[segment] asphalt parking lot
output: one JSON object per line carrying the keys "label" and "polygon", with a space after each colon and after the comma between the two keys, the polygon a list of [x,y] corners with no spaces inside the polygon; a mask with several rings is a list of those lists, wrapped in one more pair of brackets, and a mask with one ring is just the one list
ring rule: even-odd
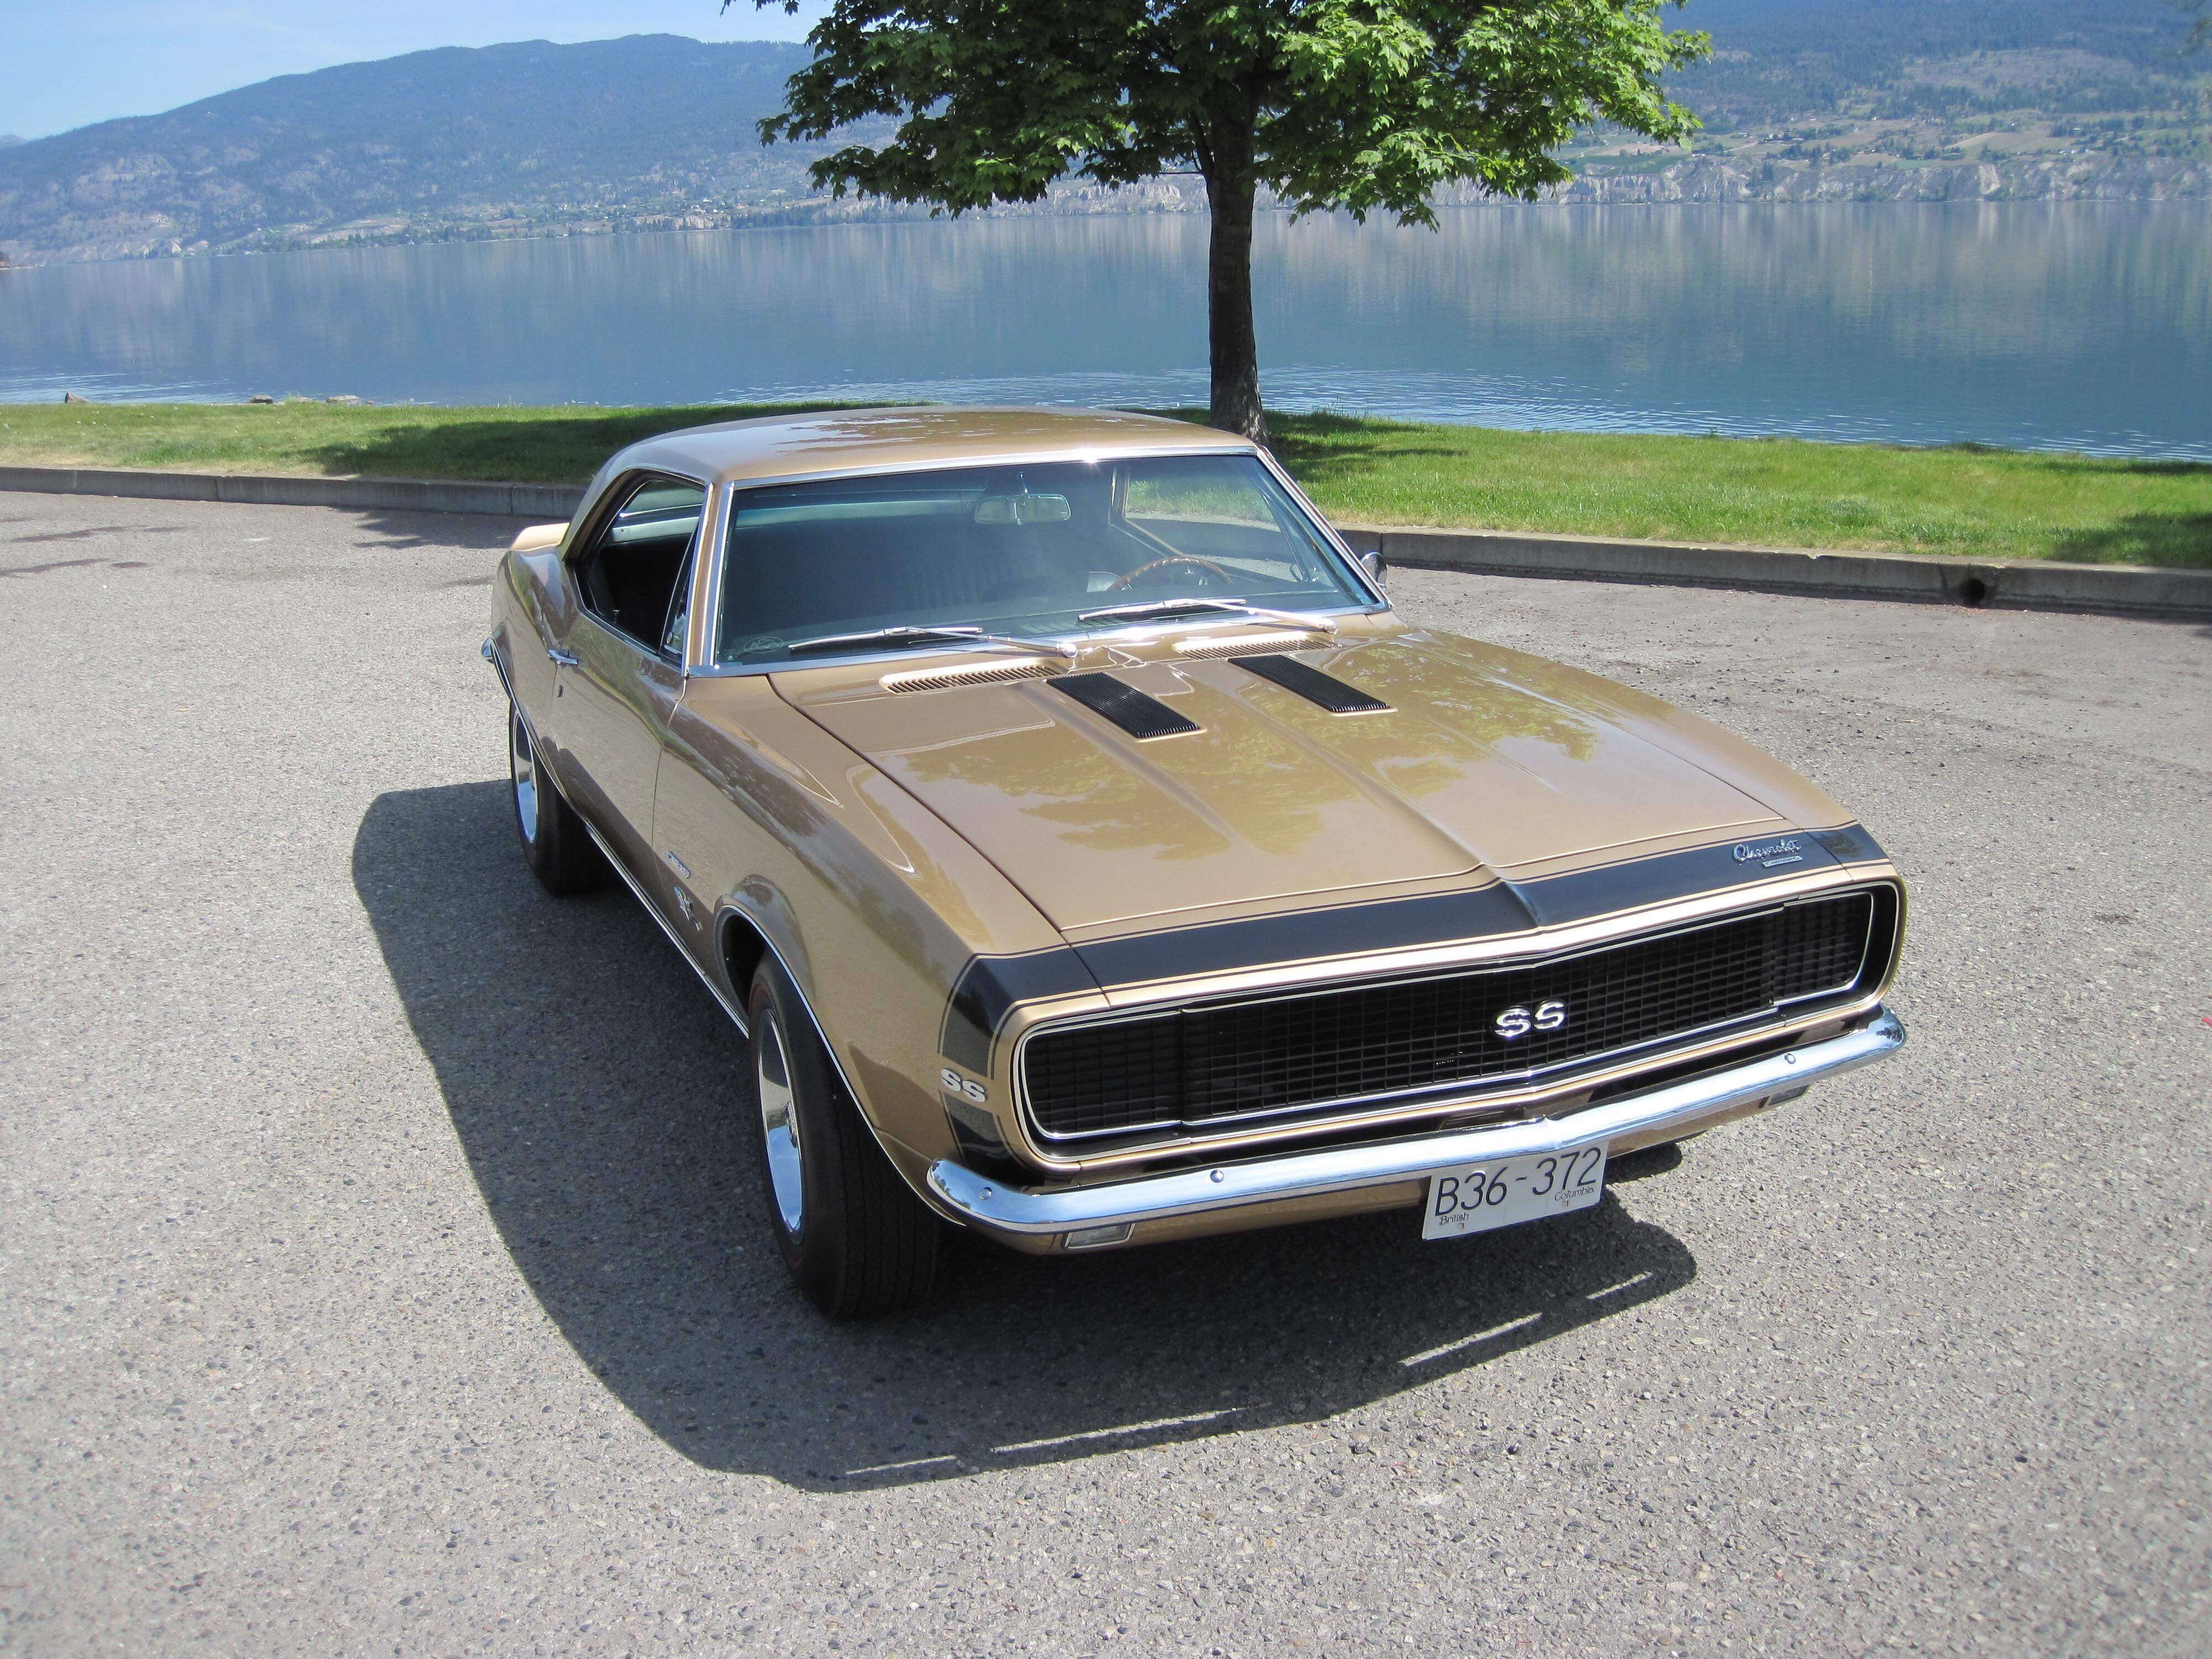
{"label": "asphalt parking lot", "polygon": [[1583,1217],[1430,1246],[1408,1215],[1068,1263],[966,1250],[938,1308],[874,1326],[830,1328],[786,1285],[731,1109],[741,1040],[626,895],[556,902],[534,886],[512,842],[498,684],[477,657],[501,521],[0,495],[0,1650],[28,1653],[1461,1654],[2203,1652],[2212,1625],[2212,629],[2176,624],[1399,572],[1395,592],[1413,617],[1567,659],[1687,704],[1783,756],[1861,813],[1914,884],[1899,1059],[1707,1139]]}

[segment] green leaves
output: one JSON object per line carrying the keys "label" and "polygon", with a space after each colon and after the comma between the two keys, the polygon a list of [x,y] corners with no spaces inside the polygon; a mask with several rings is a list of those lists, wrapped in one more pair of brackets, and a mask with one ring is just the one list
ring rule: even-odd
{"label": "green leaves", "polygon": [[846,145],[814,167],[817,185],[963,210],[998,201],[1035,201],[1058,179],[1075,174],[1114,185],[1188,167],[1205,174],[1212,190],[1265,186],[1301,211],[1340,208],[1425,222],[1435,189],[1461,180],[1494,193],[1528,197],[1569,176],[1549,153],[1597,118],[1662,140],[1686,137],[1697,123],[1662,94],[1661,76],[1705,54],[1704,36],[1662,29],[1662,0],[1535,0],[1520,4],[1419,0],[839,0],[808,37],[816,59],[791,82],[787,111],[761,125],[763,138],[823,138],[872,117],[898,120],[890,143]]}
{"label": "green leaves", "polygon": [[1570,176],[1551,153],[1579,127],[1601,118],[1656,139],[1681,139],[1697,123],[1662,94],[1661,76],[1705,54],[1705,37],[1663,30],[1661,0],[836,0],[809,36],[815,60],[790,82],[786,112],[761,124],[763,138],[823,138],[872,117],[898,120],[890,143],[846,145],[811,167],[816,185],[962,211],[998,202],[1034,201],[1071,173],[1114,186],[1185,168],[1204,175],[1212,216],[1208,281],[1212,423],[1265,441],[1250,296],[1251,227],[1255,193],[1265,187],[1300,213],[1332,209],[1431,223],[1437,188],[1463,180],[1488,193],[1529,198]]}

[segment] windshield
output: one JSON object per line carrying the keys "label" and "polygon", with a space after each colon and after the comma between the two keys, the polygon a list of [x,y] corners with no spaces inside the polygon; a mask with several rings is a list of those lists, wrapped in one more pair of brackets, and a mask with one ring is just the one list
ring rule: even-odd
{"label": "windshield", "polygon": [[[1144,618],[1095,613],[1174,599],[1236,600],[1278,611],[1320,611],[1370,603],[1297,505],[1254,457],[1225,455],[1129,459],[883,475],[741,490],[735,496],[726,545],[718,663],[753,664],[801,657],[808,640],[887,629],[970,629],[1016,636],[1068,635],[1132,626]],[[884,649],[924,642],[918,635],[884,640]]]}

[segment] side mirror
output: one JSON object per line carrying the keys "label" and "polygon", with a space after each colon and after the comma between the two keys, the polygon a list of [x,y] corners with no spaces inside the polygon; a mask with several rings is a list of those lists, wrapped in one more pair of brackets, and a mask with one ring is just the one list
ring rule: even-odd
{"label": "side mirror", "polygon": [[559,545],[568,532],[568,524],[562,524],[528,526],[518,534],[511,544],[510,551],[525,553],[541,550]]}
{"label": "side mirror", "polygon": [[1378,590],[1387,588],[1387,566],[1380,551],[1368,551],[1359,555],[1359,562],[1367,577]]}

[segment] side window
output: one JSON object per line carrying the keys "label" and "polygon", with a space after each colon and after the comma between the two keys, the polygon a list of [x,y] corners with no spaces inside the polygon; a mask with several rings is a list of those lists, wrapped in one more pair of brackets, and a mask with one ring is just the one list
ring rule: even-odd
{"label": "side window", "polygon": [[603,526],[575,566],[585,608],[605,623],[652,649],[666,650],[672,634],[675,652],[680,655],[688,592],[689,554],[702,514],[705,493],[698,484],[650,477],[634,486],[614,516]]}

